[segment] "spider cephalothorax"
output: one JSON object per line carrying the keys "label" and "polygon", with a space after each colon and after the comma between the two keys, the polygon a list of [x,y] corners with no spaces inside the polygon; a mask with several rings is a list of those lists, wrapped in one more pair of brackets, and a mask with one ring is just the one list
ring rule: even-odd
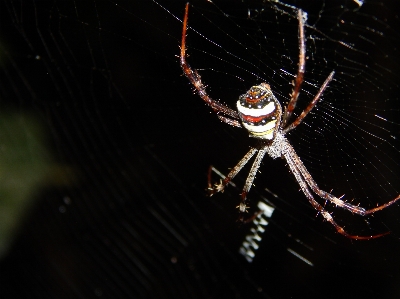
{"label": "spider cephalothorax", "polygon": [[244,94],[240,96],[237,102],[237,112],[209,97],[198,73],[189,66],[186,60],[186,37],[189,5],[187,3],[183,23],[180,61],[183,72],[193,85],[201,98],[216,112],[219,119],[227,124],[237,127],[243,127],[248,131],[250,136],[262,140],[258,147],[252,147],[248,152],[219,184],[211,185],[210,180],[211,175],[209,173],[209,186],[208,190],[210,196],[218,192],[222,192],[226,186],[256,153],[256,155],[241,194],[241,200],[238,206],[240,213],[246,213],[248,207],[246,197],[252,185],[263,158],[267,154],[274,159],[280,157],[284,158],[298,183],[300,188],[311,204],[324,218],[334,226],[339,233],[349,238],[366,240],[382,236],[388,233],[366,236],[351,235],[344,230],[333,218],[325,208],[314,199],[313,193],[321,198],[349,211],[362,216],[370,215],[389,206],[400,199],[400,195],[385,204],[369,209],[365,209],[342,200],[343,196],[338,198],[331,194],[320,189],[285,136],[290,131],[299,125],[318,102],[329,83],[333,80],[334,72],[332,71],[325,80],[317,93],[308,105],[297,118],[290,122],[291,115],[295,108],[303,81],[305,69],[305,49],[304,26],[306,15],[300,8],[297,15],[299,26],[299,63],[291,98],[282,115],[282,109],[280,103],[273,94],[269,85],[265,83],[252,87]]}

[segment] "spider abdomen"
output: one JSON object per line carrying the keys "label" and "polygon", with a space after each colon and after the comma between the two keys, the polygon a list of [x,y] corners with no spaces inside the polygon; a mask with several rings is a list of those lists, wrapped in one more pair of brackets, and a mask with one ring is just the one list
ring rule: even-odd
{"label": "spider abdomen", "polygon": [[263,139],[273,140],[280,125],[282,109],[280,104],[273,94],[269,85],[265,83],[261,83],[260,85],[251,87],[246,93],[240,96],[237,105],[238,112],[243,125],[249,132],[250,136],[253,137]]}

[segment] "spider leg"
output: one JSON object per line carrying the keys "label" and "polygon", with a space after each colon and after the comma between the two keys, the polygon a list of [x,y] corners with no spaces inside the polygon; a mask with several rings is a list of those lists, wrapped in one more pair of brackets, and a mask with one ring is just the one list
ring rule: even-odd
{"label": "spider leg", "polygon": [[243,222],[245,224],[253,222],[258,216],[264,212],[263,210],[258,210],[260,211],[255,212],[252,216],[247,219],[245,219],[242,217],[239,218],[239,221]]}
{"label": "spider leg", "polygon": [[348,238],[359,240],[368,240],[377,238],[385,235],[389,233],[389,232],[384,233],[375,235],[366,236],[352,235],[346,232],[343,227],[338,224],[333,218],[330,213],[325,210],[322,205],[319,204],[314,198],[309,189],[306,181],[303,177],[301,172],[298,167],[298,165],[292,158],[291,154],[284,150],[283,154],[288,164],[291,171],[294,175],[296,179],[299,184],[301,189],[313,207],[315,209],[323,216],[325,220],[332,224],[338,232]]}
{"label": "spider leg", "polygon": [[298,71],[297,75],[295,79],[294,87],[292,93],[291,98],[285,110],[282,121],[282,126],[285,127],[294,110],[296,106],[298,97],[300,92],[304,77],[305,69],[305,56],[306,52],[305,48],[304,27],[304,17],[303,12],[300,8],[298,11],[299,31],[299,47],[300,51],[299,58]]}
{"label": "spider leg", "polygon": [[223,192],[223,191],[225,187],[238,173],[247,163],[251,158],[258,150],[255,148],[251,148],[248,152],[239,162],[219,184],[215,184],[213,188],[211,181],[211,173],[209,172],[208,182],[208,186],[209,196],[211,196],[216,193],[219,192]]}
{"label": "spider leg", "polygon": [[251,188],[252,185],[256,175],[257,171],[259,168],[262,160],[266,153],[266,147],[262,147],[264,148],[260,149],[255,159],[248,175],[243,189],[241,195],[241,202],[238,207],[241,213],[246,212],[246,208],[247,208],[245,201],[246,201],[246,197]]}
{"label": "spider leg", "polygon": [[369,215],[381,210],[391,205],[400,199],[400,195],[388,202],[377,207],[366,210],[366,209],[346,202],[336,197],[331,194],[320,189],[300,159],[295,152],[293,148],[289,145],[288,149],[289,153],[305,181],[306,181],[311,190],[320,197],[331,202],[340,207],[348,210],[353,213],[363,216]]}
{"label": "spider leg", "polygon": [[321,86],[318,92],[315,96],[314,98],[306,108],[300,115],[297,119],[293,121],[290,125],[283,129],[283,133],[285,134],[291,130],[297,127],[314,107],[317,103],[321,97],[323,93],[327,87],[329,83],[333,78],[334,74],[334,71],[332,71],[324,82]]}
{"label": "spider leg", "polygon": [[242,126],[239,121],[229,118],[219,115],[217,115],[220,120],[232,126],[241,127],[242,127]]}
{"label": "spider leg", "polygon": [[[214,100],[209,97],[206,91],[205,85],[201,82],[201,77],[197,71],[192,69],[189,65],[186,60],[186,39],[187,31],[188,17],[189,3],[186,4],[184,19],[183,20],[182,38],[181,43],[180,63],[183,71],[185,75],[189,80],[195,88],[199,95],[204,101],[208,105],[217,113],[222,113],[234,119],[239,119],[238,113],[226,106]],[[234,120],[230,121],[225,121],[227,117],[223,117],[223,121],[231,125],[236,126],[240,123]]]}

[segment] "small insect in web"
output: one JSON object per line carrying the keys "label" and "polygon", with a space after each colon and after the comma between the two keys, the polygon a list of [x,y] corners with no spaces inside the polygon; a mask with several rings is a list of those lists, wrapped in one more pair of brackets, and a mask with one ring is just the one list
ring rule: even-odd
{"label": "small insect in web", "polygon": [[270,85],[266,83],[251,87],[246,93],[240,96],[237,102],[237,112],[223,104],[210,98],[198,72],[190,67],[186,60],[186,42],[189,5],[187,2],[184,16],[181,45],[180,62],[183,72],[195,88],[198,94],[214,111],[220,120],[232,126],[243,128],[247,130],[250,136],[258,139],[259,143],[256,147],[252,147],[248,152],[219,184],[210,185],[208,189],[210,196],[218,192],[222,192],[226,186],[257,152],[256,156],[246,180],[241,196],[241,201],[238,207],[241,214],[247,212],[247,197],[263,158],[267,153],[272,159],[284,158],[304,194],[312,206],[330,223],[334,226],[337,232],[349,238],[363,240],[373,239],[388,234],[388,232],[369,236],[361,236],[349,234],[336,222],[328,211],[314,199],[312,192],[321,198],[349,211],[362,216],[370,215],[391,205],[400,199],[400,195],[387,203],[371,209],[366,209],[346,202],[340,198],[320,189],[285,136],[290,131],[297,127],[314,107],[320,99],[328,85],[333,80],[334,70],[329,74],[312,100],[300,115],[293,122],[289,122],[297,103],[304,77],[305,69],[305,57],[306,53],[304,31],[305,13],[299,8],[297,16],[299,25],[299,59],[298,70],[290,100],[283,113],[280,104],[272,92]]}

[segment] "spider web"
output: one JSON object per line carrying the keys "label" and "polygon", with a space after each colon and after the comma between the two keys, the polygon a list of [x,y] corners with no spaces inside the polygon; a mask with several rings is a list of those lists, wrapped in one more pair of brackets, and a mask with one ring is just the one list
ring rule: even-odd
{"label": "spider web", "polygon": [[[216,181],[240,160],[254,142],[244,130],[222,124],[195,93],[181,71],[178,58],[185,1],[48,1],[1,1],[0,6],[0,103],[1,223],[0,227],[1,291],[5,298],[33,297],[48,298],[233,298],[342,298],[347,297],[394,298],[399,296],[399,206],[395,205],[367,218],[357,216],[316,198],[351,234],[370,235],[390,231],[390,235],[370,241],[351,241],[336,233],[310,205],[283,160],[265,158],[249,195],[251,210],[249,216],[261,206],[269,211],[250,223],[239,226],[236,207],[249,167],[243,170],[225,192],[208,199],[205,195],[208,166],[213,165],[212,179]],[[321,189],[366,208],[390,201],[400,193],[399,92],[399,25],[397,5],[391,1],[199,1],[190,2],[187,46],[189,64],[199,71],[211,97],[234,108],[237,98],[253,85],[267,81],[283,106],[288,102],[298,63],[298,25],[296,9],[301,8],[307,13],[306,32],[307,57],[305,79],[293,119],[306,107],[331,71],[336,74],[318,104],[301,125],[286,136]]]}

